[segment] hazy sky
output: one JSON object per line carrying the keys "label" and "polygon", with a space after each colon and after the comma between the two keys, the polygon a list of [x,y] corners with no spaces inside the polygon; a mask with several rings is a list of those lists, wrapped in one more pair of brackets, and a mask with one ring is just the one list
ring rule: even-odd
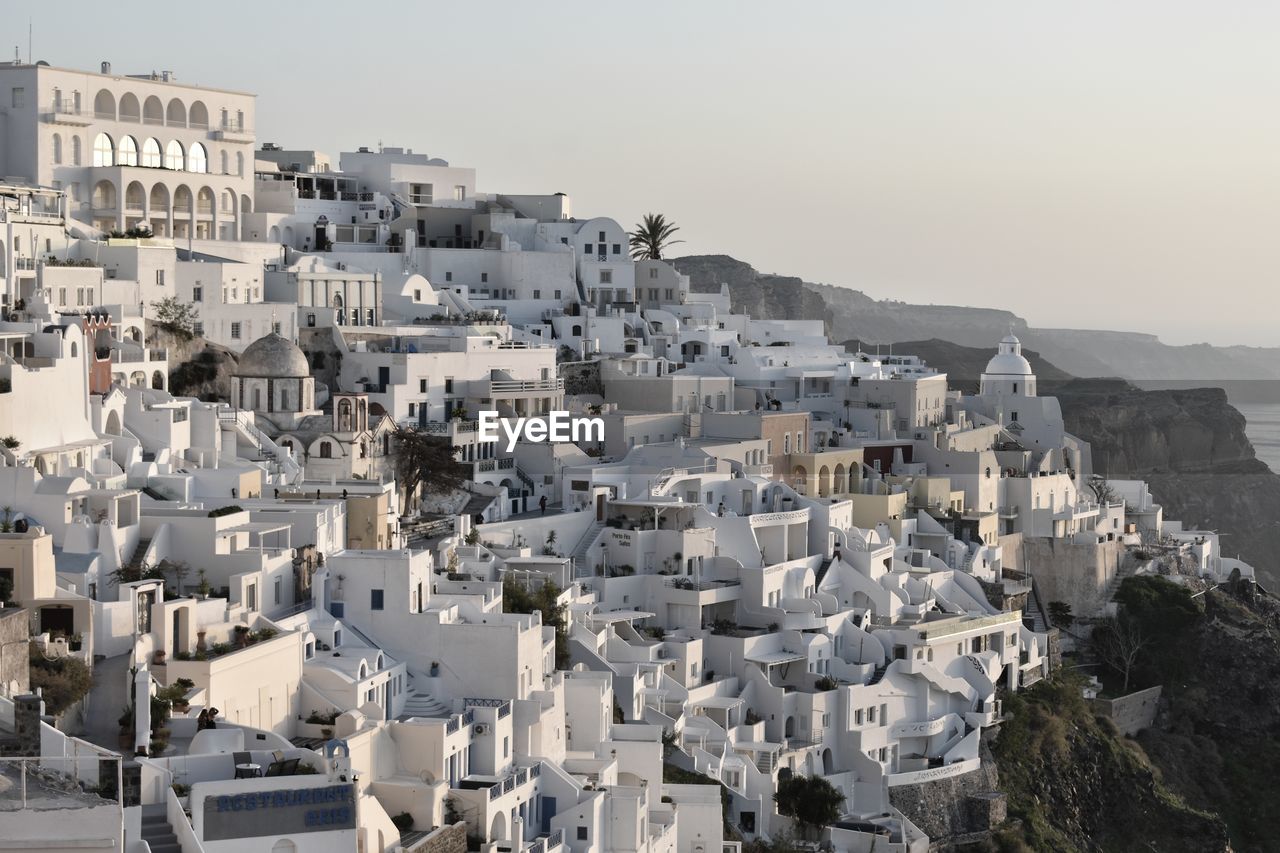
{"label": "hazy sky", "polygon": [[401,145],[477,168],[480,191],[570,193],[576,215],[612,215],[628,227],[647,211],[662,211],[682,226],[682,253],[728,253],[765,270],[857,288],[880,298],[1007,307],[1036,325],[1128,329],[1158,333],[1165,341],[1280,345],[1280,51],[1280,4],[1257,2],[894,2],[866,3],[559,2],[547,3],[218,2],[197,4],[114,3],[6,1],[1,39],[26,51],[28,15],[34,20],[34,58],[85,69],[111,59],[117,74],[173,69],[182,81],[256,92],[258,140],[337,153],[361,145]]}

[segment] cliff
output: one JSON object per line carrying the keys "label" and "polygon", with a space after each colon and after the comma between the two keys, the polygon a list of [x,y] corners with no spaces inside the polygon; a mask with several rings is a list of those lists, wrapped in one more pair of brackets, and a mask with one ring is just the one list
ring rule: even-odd
{"label": "cliff", "polygon": [[722,283],[729,285],[736,309],[761,318],[787,318],[824,319],[831,339],[856,341],[867,347],[895,342],[937,339],[971,347],[990,348],[1012,328],[1024,345],[1074,376],[1214,382],[1233,380],[1280,379],[1280,348],[1166,344],[1153,335],[1138,332],[1030,327],[1026,320],[1007,310],[956,305],[913,304],[889,299],[879,300],[853,288],[807,282],[795,277],[760,273],[746,263],[722,254],[677,258],[671,262],[690,278],[694,292],[718,292]]}

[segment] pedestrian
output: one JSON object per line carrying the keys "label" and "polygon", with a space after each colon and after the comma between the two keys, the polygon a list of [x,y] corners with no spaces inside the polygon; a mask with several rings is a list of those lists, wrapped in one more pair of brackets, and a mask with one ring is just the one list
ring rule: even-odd
{"label": "pedestrian", "polygon": [[202,709],[199,714],[197,720],[197,730],[198,732],[208,728],[208,709]]}
{"label": "pedestrian", "polygon": [[540,511],[542,515],[545,515],[547,504],[547,499],[545,495],[540,497],[539,502]]}
{"label": "pedestrian", "polygon": [[217,708],[209,708],[206,724],[206,729],[217,729],[216,719],[220,712]]}
{"label": "pedestrian", "polygon": [[725,514],[725,506],[722,500],[718,507],[718,515],[722,518]]}

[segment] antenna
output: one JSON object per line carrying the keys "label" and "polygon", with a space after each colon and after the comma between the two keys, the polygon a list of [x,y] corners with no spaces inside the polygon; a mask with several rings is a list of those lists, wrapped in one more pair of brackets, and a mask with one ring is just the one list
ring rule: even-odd
{"label": "antenna", "polygon": [[29,27],[28,50],[28,64],[32,64],[33,60],[32,46],[33,40],[33,20],[29,15]]}

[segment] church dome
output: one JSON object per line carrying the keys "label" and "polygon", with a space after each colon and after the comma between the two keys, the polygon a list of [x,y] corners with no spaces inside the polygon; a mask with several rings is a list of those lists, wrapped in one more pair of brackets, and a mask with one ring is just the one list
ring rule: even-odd
{"label": "church dome", "polygon": [[1021,355],[1021,343],[1016,336],[1010,334],[1000,341],[997,354],[991,358],[986,367],[984,374],[994,376],[1030,376],[1034,373],[1027,359]]}
{"label": "church dome", "polygon": [[279,334],[274,332],[251,343],[240,356],[236,372],[236,376],[247,377],[288,378],[304,378],[310,376],[310,370],[306,357],[299,347]]}

